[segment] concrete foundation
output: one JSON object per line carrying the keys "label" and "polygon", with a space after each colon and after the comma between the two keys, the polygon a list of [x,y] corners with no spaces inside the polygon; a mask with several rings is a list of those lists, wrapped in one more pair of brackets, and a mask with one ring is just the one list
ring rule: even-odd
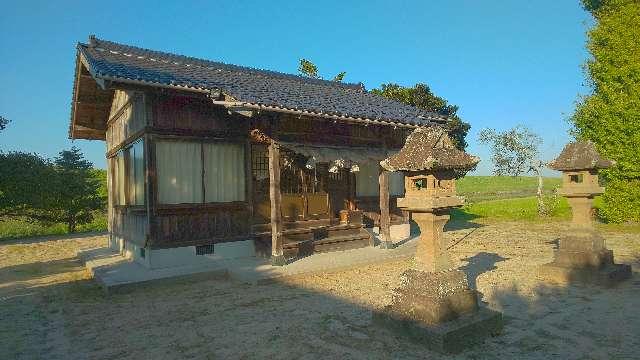
{"label": "concrete foundation", "polygon": [[[407,239],[411,237],[410,230],[410,224],[408,223],[406,224],[398,224],[390,226],[390,236],[392,241],[395,242],[402,241]],[[380,227],[376,226],[371,229],[375,235],[379,235],[379,228]]]}
{"label": "concrete foundation", "polygon": [[149,269],[158,269],[187,266],[197,265],[210,263],[213,260],[224,260],[251,257],[255,257],[255,249],[253,240],[247,240],[214,244],[214,249],[213,254],[197,255],[195,246],[180,247],[165,249],[151,249],[142,247],[136,244],[113,237],[109,241],[108,247],[113,251],[120,253],[125,257]]}

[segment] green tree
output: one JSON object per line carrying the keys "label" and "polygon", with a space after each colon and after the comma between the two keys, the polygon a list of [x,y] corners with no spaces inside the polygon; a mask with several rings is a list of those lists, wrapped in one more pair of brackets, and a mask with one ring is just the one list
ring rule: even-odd
{"label": "green tree", "polygon": [[69,232],[75,232],[76,225],[88,223],[93,221],[93,211],[103,208],[104,204],[104,198],[100,196],[101,181],[92,170],[92,163],[84,159],[83,155],[78,148],[73,147],[69,150],[61,151],[58,156],[54,160],[54,167],[57,175],[54,187],[54,192],[57,200],[55,205],[48,209],[52,220],[66,223]]}
{"label": "green tree", "polygon": [[47,220],[45,209],[49,208],[56,202],[51,189],[51,182],[56,176],[52,163],[48,160],[36,154],[17,152],[10,152],[6,153],[0,152],[0,216],[9,217],[25,217],[35,220]]}
{"label": "green tree", "polygon": [[528,172],[532,167],[533,163],[537,160],[538,152],[538,147],[542,141],[540,137],[521,124],[511,129],[501,132],[496,131],[495,129],[485,128],[480,131],[478,139],[480,143],[491,146],[493,169],[494,174],[498,176],[503,176],[508,175],[516,177]]}
{"label": "green tree", "polygon": [[510,175],[516,177],[525,173],[530,172],[535,173],[538,179],[537,196],[538,214],[542,215],[548,212],[547,207],[544,202],[543,191],[543,181],[542,172],[543,168],[546,164],[538,158],[539,152],[538,148],[542,143],[542,138],[525,127],[520,125],[511,129],[501,132],[488,128],[482,129],[479,135],[479,142],[491,146],[493,169],[494,174],[498,176]]}
{"label": "green tree", "polygon": [[[309,60],[303,58],[299,60],[298,71],[300,75],[312,78],[319,79],[323,78],[319,75],[317,66]],[[342,82],[345,76],[346,76],[346,72],[343,71],[335,75],[331,81]]]}
{"label": "green tree", "polygon": [[404,87],[390,82],[389,84],[382,84],[379,89],[372,89],[371,92],[424,110],[447,116],[450,120],[446,127],[453,142],[459,150],[465,150],[467,146],[466,137],[470,128],[470,124],[463,121],[457,114],[458,106],[449,104],[445,99],[435,95],[427,85],[419,83],[411,87]]}
{"label": "green tree", "polygon": [[5,118],[2,116],[0,116],[0,131],[4,130],[9,123],[10,121],[9,119]]}
{"label": "green tree", "polygon": [[74,148],[60,152],[53,162],[35,154],[16,152],[0,153],[0,217],[17,217],[45,223],[66,223],[69,232],[74,232],[77,225],[92,222],[94,211],[103,209],[106,197],[106,179],[104,170],[97,170],[92,168],[92,164],[84,159],[79,149]]}
{"label": "green tree", "polygon": [[606,185],[603,204],[598,214],[608,222],[640,221],[640,131],[640,40],[640,3],[636,0],[583,0],[584,8],[592,14],[595,20],[595,25],[588,33],[588,49],[592,56],[585,64],[586,73],[592,93],[579,99],[575,112],[571,118],[575,128],[573,132],[578,139],[592,140],[603,155],[616,161],[616,166],[601,173]]}
{"label": "green tree", "polygon": [[316,78],[316,79],[320,78],[318,73],[318,69],[316,65],[312,62],[306,59],[303,58],[299,60],[299,65],[298,70],[300,75],[312,78]]}

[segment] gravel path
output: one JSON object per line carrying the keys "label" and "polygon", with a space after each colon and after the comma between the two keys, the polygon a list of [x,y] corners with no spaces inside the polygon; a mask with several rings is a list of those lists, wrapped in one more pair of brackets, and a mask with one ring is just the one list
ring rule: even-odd
{"label": "gravel path", "polygon": [[[275,285],[253,286],[217,280],[144,287],[131,293],[104,296],[75,258],[76,250],[105,244],[105,237],[93,237],[0,244],[0,359],[133,359],[142,358],[165,359],[191,358],[200,359],[317,359],[377,359],[448,358],[427,351],[424,347],[371,324],[371,310],[386,305],[401,273],[411,265],[411,260],[387,263],[336,273],[286,280]],[[461,359],[640,359],[640,313],[637,309],[640,296],[640,234],[605,233],[608,247],[614,250],[616,261],[634,265],[634,277],[616,288],[606,290],[593,287],[561,287],[542,283],[535,278],[536,267],[551,260],[554,240],[562,234],[565,225],[553,222],[546,224],[512,223],[454,226],[446,234],[450,241],[452,258],[468,274],[471,285],[477,288],[487,306],[502,311],[506,321],[504,334],[457,356]]]}

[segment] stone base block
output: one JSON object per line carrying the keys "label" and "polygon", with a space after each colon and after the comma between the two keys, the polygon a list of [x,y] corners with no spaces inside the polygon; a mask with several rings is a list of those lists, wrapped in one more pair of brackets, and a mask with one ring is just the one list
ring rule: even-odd
{"label": "stone base block", "polygon": [[393,249],[395,248],[395,244],[391,241],[381,241],[379,247],[382,249]]}
{"label": "stone base block", "polygon": [[576,251],[561,249],[555,252],[553,264],[560,267],[575,268],[601,268],[611,264],[613,264],[613,252],[607,249],[603,249],[599,251]]}
{"label": "stone base block", "polygon": [[271,265],[276,266],[283,266],[287,265],[287,260],[284,255],[281,255],[277,256],[271,256]]}
{"label": "stone base block", "polygon": [[562,284],[578,283],[583,284],[592,284],[607,287],[611,287],[622,281],[631,277],[631,266],[623,264],[609,264],[600,268],[588,267],[579,268],[560,266],[554,262],[540,266],[538,273],[538,277],[546,281],[550,281]]}
{"label": "stone base block", "polygon": [[400,319],[404,318],[423,323],[432,324],[440,323],[455,319],[461,315],[474,312],[478,309],[476,292],[468,287],[468,283],[465,274],[458,270],[451,270],[436,272],[430,272],[412,269],[404,272],[401,276],[401,286],[393,290],[392,303],[387,307],[386,311],[395,318]]}
{"label": "stone base block", "polygon": [[374,324],[391,329],[425,345],[430,349],[442,353],[457,353],[483,342],[486,338],[499,335],[503,327],[502,313],[486,308],[480,308],[477,312],[471,313],[443,323],[432,325],[406,319],[398,319],[386,312],[374,312],[373,317]]}

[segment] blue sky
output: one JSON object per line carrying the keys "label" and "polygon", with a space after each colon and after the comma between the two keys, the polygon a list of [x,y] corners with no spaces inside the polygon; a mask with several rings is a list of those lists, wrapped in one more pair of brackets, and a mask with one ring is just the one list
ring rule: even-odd
{"label": "blue sky", "polygon": [[[588,56],[585,47],[585,35],[590,19],[577,0],[429,1],[184,1],[175,3],[152,1],[112,1],[106,2],[46,1],[36,2],[23,0],[5,3],[0,18],[0,115],[14,121],[0,136],[0,150],[18,150],[38,153],[50,157],[73,144],[67,139],[76,41],[86,42],[89,34],[117,42],[242,65],[296,73],[298,58],[312,59],[326,78],[346,70],[346,82],[363,82],[368,90],[388,81],[408,86],[418,82],[427,83],[435,93],[460,106],[460,115],[472,125],[468,151],[483,158],[477,174],[489,174],[491,167],[489,150],[477,143],[477,134],[484,126],[503,130],[522,123],[543,137],[542,158],[551,160],[569,139],[567,118],[572,112],[578,95],[586,93],[581,65]],[[105,144],[97,141],[74,141],[97,167],[104,167]]]}

